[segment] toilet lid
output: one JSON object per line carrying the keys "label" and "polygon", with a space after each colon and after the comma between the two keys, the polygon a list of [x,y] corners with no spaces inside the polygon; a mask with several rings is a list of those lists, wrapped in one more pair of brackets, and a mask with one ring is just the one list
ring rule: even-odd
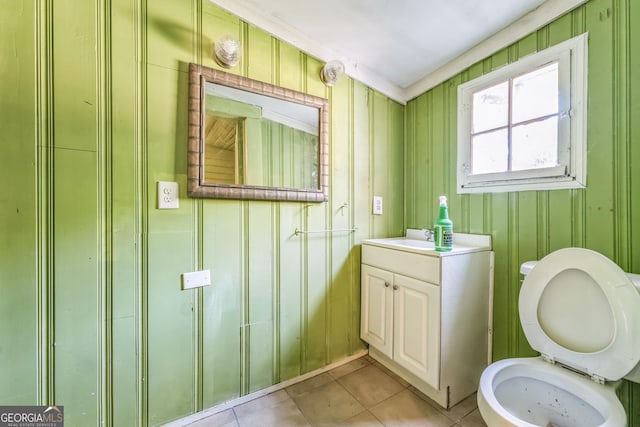
{"label": "toilet lid", "polygon": [[553,252],[538,262],[525,277],[519,297],[519,310],[522,327],[530,345],[544,356],[583,372],[607,380],[618,380],[631,371],[640,361],[640,295],[626,274],[614,263],[602,254],[582,248],[567,248]]}

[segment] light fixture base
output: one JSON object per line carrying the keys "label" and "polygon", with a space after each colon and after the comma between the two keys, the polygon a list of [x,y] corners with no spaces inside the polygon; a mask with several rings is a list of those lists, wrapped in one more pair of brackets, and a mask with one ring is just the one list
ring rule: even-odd
{"label": "light fixture base", "polygon": [[237,65],[241,56],[241,49],[240,42],[234,35],[226,34],[221,36],[215,41],[214,48],[214,58],[217,64],[225,68],[231,68]]}
{"label": "light fixture base", "polygon": [[326,63],[322,69],[320,75],[321,79],[325,85],[330,87],[336,84],[345,73],[345,66],[341,61],[337,60],[333,60]]}

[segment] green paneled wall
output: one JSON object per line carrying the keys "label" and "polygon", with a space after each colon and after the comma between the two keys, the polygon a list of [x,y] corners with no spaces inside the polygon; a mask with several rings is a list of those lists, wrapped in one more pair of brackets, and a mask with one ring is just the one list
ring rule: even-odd
{"label": "green paneled wall", "polygon": [[[67,426],[156,426],[324,366],[365,349],[359,338],[359,242],[366,237],[398,235],[404,231],[403,203],[404,107],[348,78],[329,89],[318,79],[321,63],[203,0],[182,1],[168,0],[0,0],[0,72],[3,100],[0,106],[0,176],[12,186],[0,196],[0,404],[64,404]],[[231,72],[331,99],[330,200],[320,204],[187,199],[187,69],[189,61],[216,67],[211,55],[214,39],[227,32],[239,36],[244,47],[241,63]],[[178,210],[156,210],[156,181],[179,181],[182,196]],[[212,287],[181,291],[180,273],[206,268],[212,270]],[[373,194],[385,196],[385,216],[373,218],[369,209]],[[295,236],[293,231],[355,228],[355,233],[324,233]]]}
{"label": "green paneled wall", "polygon": [[[494,359],[533,354],[519,327],[517,311],[520,263],[565,246],[584,246],[604,253],[626,270],[640,272],[640,171],[630,167],[640,161],[640,55],[640,5],[633,0],[594,0],[402,106],[348,78],[328,90],[317,76],[323,64],[203,0],[180,1],[168,0],[0,0],[0,72],[3,100],[0,104],[0,176],[12,186],[0,196],[0,404],[65,404],[67,426],[156,426],[329,364],[359,351],[359,243],[363,238],[401,235],[406,227],[430,227],[438,194],[447,194],[456,231],[492,234],[496,253],[494,341]],[[186,195],[187,66],[190,61],[216,67],[211,55],[214,39],[228,32],[241,38],[243,49],[242,61],[232,72],[330,99],[330,201],[322,204],[187,199]],[[590,32],[588,189],[457,196],[455,190],[457,84],[584,31]],[[156,181],[179,181],[182,195],[178,210],[156,210]],[[181,292],[180,273],[205,268],[212,270],[212,287]],[[619,393],[630,413],[629,426],[640,426],[640,387],[625,382]],[[385,216],[371,216],[370,205],[373,194],[385,197]],[[294,236],[292,231],[354,228],[356,232]]]}
{"label": "green paneled wall", "polygon": [[[35,96],[39,89],[33,83],[38,72],[35,59],[36,30],[38,23],[34,20],[36,5],[32,2],[5,2],[1,6],[5,9],[0,18],[0,26],[2,33],[0,40],[0,79],[11,84],[2,84],[2,100],[0,104],[0,178],[15,190],[4,191],[0,196],[0,374],[0,402],[23,401],[36,401],[42,392],[38,372],[40,361],[38,357],[38,332],[45,323],[45,319],[41,319],[39,307],[44,301],[40,299],[43,283],[42,277],[48,274],[41,252],[46,246],[46,219],[41,216],[38,210],[38,188],[46,182],[46,178],[35,175],[35,161],[43,150],[35,141],[40,128],[35,123],[41,119],[36,110]],[[44,240],[39,244],[40,236]]]}
{"label": "green paneled wall", "polygon": [[[446,194],[450,200],[450,212],[456,231],[491,234],[496,255],[495,278],[493,348],[494,360],[534,354],[520,329],[517,304],[520,284],[519,267],[523,261],[539,259],[553,250],[570,246],[585,247],[604,253],[627,271],[640,273],[640,172],[630,166],[640,164],[640,49],[640,4],[633,0],[591,0],[586,4],[503,50],[480,62],[408,103],[406,113],[405,223],[408,228],[427,227],[435,220],[437,195]],[[588,182],[586,190],[565,190],[463,195],[456,195],[457,88],[460,84],[528,54],[585,32],[589,32],[588,107]],[[630,415],[629,426],[640,426],[640,386],[625,382],[619,393]]]}

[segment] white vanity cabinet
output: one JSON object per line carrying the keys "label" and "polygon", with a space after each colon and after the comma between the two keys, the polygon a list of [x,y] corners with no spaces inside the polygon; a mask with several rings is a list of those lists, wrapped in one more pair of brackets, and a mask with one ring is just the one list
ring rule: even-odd
{"label": "white vanity cabinet", "polygon": [[439,350],[440,290],[439,286],[367,265],[362,265],[362,310],[361,337],[387,357],[393,359],[401,366],[423,379],[433,387],[437,387],[439,370],[434,368],[438,365]]}
{"label": "white vanity cabinet", "polygon": [[397,245],[398,239],[372,239],[363,241],[362,248],[361,292],[361,338],[369,344],[370,355],[447,409],[476,391],[481,373],[488,364],[489,354],[492,259],[489,236],[479,236],[486,238],[476,246],[454,246],[454,252],[440,253],[428,248],[424,249],[411,245]]}

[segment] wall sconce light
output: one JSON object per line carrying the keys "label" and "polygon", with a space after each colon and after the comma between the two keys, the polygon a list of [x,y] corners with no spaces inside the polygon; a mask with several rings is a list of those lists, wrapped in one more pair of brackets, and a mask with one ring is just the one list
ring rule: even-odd
{"label": "wall sconce light", "polygon": [[337,60],[333,60],[326,63],[322,69],[320,75],[321,79],[325,84],[325,85],[330,87],[334,85],[345,73],[345,67],[342,62]]}
{"label": "wall sconce light", "polygon": [[225,68],[231,68],[237,65],[240,59],[241,51],[240,41],[232,35],[226,34],[221,36],[215,41],[214,48],[214,58],[217,64]]}

